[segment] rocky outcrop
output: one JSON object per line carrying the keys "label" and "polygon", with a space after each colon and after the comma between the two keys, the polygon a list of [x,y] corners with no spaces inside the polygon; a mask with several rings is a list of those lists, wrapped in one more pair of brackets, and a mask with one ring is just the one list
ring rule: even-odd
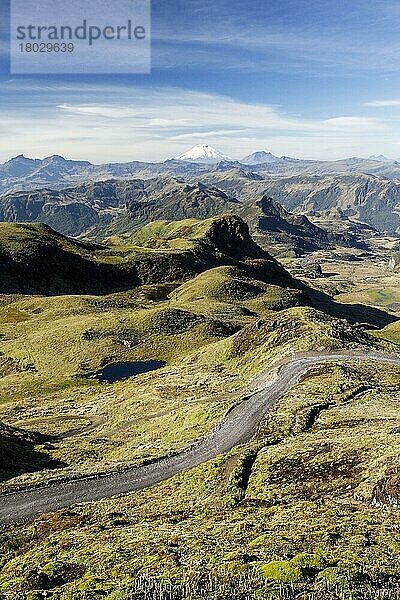
{"label": "rocky outcrop", "polygon": [[266,182],[265,188],[268,194],[290,211],[296,210],[306,214],[315,212],[326,215],[339,210],[344,217],[350,217],[358,221],[364,222],[383,232],[394,233],[400,228],[400,185],[398,181],[394,181],[381,177],[363,174],[350,175],[346,174],[330,175],[313,176],[303,175]]}
{"label": "rocky outcrop", "polygon": [[270,196],[265,195],[257,202],[245,202],[240,213],[250,225],[252,230],[261,236],[259,241],[267,248],[273,248],[277,243],[293,250],[296,255],[300,255],[322,249],[329,249],[338,246],[355,246],[359,245],[358,241],[354,236],[331,233],[315,225],[304,215],[291,213]]}

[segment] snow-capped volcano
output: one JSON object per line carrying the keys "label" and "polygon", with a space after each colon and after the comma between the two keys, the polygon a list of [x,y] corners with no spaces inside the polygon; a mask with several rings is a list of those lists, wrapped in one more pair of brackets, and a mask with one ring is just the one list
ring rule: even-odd
{"label": "snow-capped volcano", "polygon": [[247,156],[241,160],[241,163],[248,165],[252,165],[265,164],[267,163],[272,164],[280,161],[279,157],[275,156],[270,152],[263,151],[259,151],[254,153]]}
{"label": "snow-capped volcano", "polygon": [[232,159],[213,148],[208,145],[204,144],[205,145],[197,145],[187,152],[175,158],[177,160],[197,163],[212,164],[216,164],[222,161],[231,161]]}

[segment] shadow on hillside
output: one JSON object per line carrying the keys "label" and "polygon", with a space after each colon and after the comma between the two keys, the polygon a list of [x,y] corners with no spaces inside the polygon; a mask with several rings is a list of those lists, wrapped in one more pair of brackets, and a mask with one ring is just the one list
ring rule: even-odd
{"label": "shadow on hillside", "polygon": [[51,439],[47,436],[19,430],[1,425],[0,432],[0,483],[26,473],[31,473],[43,470],[62,468],[66,465],[60,461],[54,459],[44,451],[35,449],[38,444],[48,444]]}
{"label": "shadow on hillside", "polygon": [[323,292],[313,289],[304,287],[304,291],[311,300],[313,306],[318,309],[335,317],[345,319],[352,324],[365,324],[377,329],[381,329],[394,322],[400,319],[397,317],[377,308],[360,304],[342,304],[337,302],[331,297]]}

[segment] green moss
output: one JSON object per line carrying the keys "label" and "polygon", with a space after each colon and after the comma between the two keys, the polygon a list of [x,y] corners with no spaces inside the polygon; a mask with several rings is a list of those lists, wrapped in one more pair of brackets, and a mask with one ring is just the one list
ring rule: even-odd
{"label": "green moss", "polygon": [[352,589],[362,582],[368,580],[368,576],[366,576],[358,569],[356,565],[350,563],[346,566],[337,566],[327,567],[318,574],[317,578],[317,582],[325,582],[329,587],[342,589],[343,591]]}
{"label": "green moss", "polygon": [[300,566],[295,564],[291,561],[285,560],[275,560],[277,561],[272,561],[260,567],[260,571],[265,579],[279,583],[297,583],[302,577],[302,570]]}
{"label": "green moss", "polygon": [[326,563],[323,556],[320,554],[314,553],[310,554],[306,553],[300,553],[295,556],[291,561],[292,565],[298,565],[300,568],[305,569],[319,570],[323,569]]}

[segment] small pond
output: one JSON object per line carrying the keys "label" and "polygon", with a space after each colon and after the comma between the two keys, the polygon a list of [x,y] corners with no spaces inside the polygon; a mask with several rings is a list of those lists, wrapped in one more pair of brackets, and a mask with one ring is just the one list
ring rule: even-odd
{"label": "small pond", "polygon": [[130,378],[130,377],[144,373],[150,372],[161,368],[165,366],[166,362],[150,360],[152,361],[127,362],[117,363],[106,365],[101,369],[93,373],[88,374],[86,377],[97,380],[102,383],[112,383]]}

